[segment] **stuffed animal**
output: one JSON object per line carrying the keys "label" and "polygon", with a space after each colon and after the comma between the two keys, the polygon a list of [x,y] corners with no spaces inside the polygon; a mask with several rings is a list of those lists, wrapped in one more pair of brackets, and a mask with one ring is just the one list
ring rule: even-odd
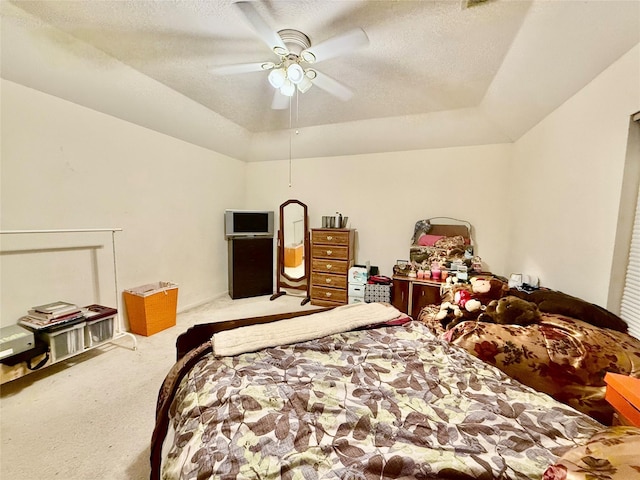
{"label": "stuffed animal", "polygon": [[471,320],[476,320],[481,311],[482,305],[478,300],[470,298],[463,301],[462,305],[449,302],[443,302],[440,306],[440,310],[436,315],[435,319],[439,321],[443,328],[449,329],[461,322]]}
{"label": "stuffed animal", "polygon": [[478,316],[478,321],[502,324],[512,324],[524,326],[540,321],[540,313],[536,304],[514,296],[506,296],[497,300],[493,300],[487,305],[485,310]]}
{"label": "stuffed animal", "polygon": [[470,279],[471,289],[474,298],[478,299],[483,305],[487,305],[490,301],[498,299],[505,295],[508,290],[508,285],[504,282],[494,277],[486,276],[475,276]]}

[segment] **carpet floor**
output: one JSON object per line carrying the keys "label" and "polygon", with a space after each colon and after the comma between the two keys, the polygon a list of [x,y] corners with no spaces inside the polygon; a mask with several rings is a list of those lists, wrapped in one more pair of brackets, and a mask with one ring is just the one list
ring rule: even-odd
{"label": "carpet floor", "polygon": [[178,314],[176,326],[148,337],[137,336],[137,349],[133,349],[133,340],[128,336],[0,386],[0,479],[5,480],[135,480],[149,478],[149,444],[153,428],[157,394],[164,377],[175,361],[175,339],[193,324],[318,308],[310,305],[300,306],[301,297],[286,295],[274,301],[269,301],[269,296],[232,300],[227,296]]}

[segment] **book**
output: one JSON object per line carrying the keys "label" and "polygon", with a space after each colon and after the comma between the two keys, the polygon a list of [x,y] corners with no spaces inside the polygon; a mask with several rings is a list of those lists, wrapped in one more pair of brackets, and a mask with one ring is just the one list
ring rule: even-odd
{"label": "book", "polygon": [[45,319],[28,315],[21,317],[18,323],[33,330],[45,331],[79,323],[85,320],[83,313],[79,311],[51,319]]}
{"label": "book", "polygon": [[35,318],[48,319],[52,319],[57,318],[74,313],[80,312],[80,309],[77,305],[61,301],[50,303],[30,308],[27,313]]}
{"label": "book", "polygon": [[32,307],[32,309],[42,313],[49,313],[58,314],[70,311],[70,310],[77,309],[77,305],[68,302],[60,301],[54,302],[38,306]]}
{"label": "book", "polygon": [[39,312],[35,310],[28,310],[27,315],[31,317],[47,321],[52,320],[74,314],[81,313],[81,309],[79,308],[72,311],[59,314],[50,314]]}

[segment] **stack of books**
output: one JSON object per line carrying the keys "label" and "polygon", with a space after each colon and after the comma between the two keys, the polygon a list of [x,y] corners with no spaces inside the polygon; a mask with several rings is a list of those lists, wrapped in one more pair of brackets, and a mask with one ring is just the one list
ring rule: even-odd
{"label": "stack of books", "polygon": [[81,322],[85,320],[84,312],[81,308],[74,304],[62,301],[58,301],[52,303],[36,306],[28,310],[27,315],[21,318],[18,323],[31,329],[40,331],[56,329],[65,326],[73,325]]}

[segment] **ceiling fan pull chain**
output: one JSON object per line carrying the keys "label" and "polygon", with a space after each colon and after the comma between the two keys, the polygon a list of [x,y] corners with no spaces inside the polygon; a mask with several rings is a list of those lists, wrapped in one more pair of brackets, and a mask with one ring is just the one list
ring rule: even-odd
{"label": "ceiling fan pull chain", "polygon": [[290,189],[292,185],[292,100],[289,103],[289,183],[288,185]]}

